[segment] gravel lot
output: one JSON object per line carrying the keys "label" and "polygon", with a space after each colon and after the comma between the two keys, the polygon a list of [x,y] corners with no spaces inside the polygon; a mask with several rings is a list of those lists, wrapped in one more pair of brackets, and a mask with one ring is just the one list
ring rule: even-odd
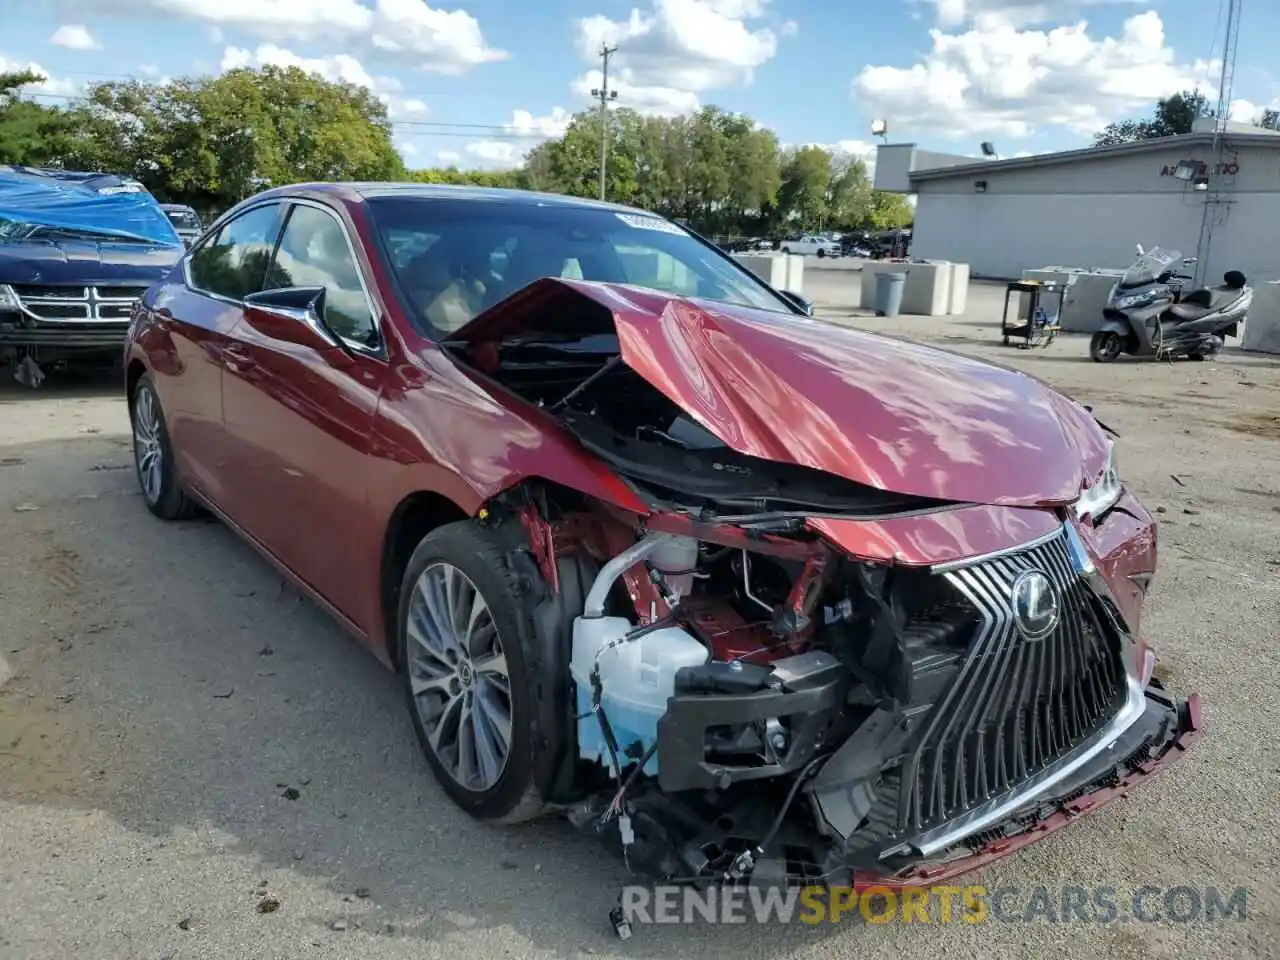
{"label": "gravel lot", "polygon": [[[994,358],[1034,373],[1086,401],[1122,435],[1123,474],[1162,517],[1162,566],[1147,624],[1169,685],[1205,696],[1209,735],[1188,758],[1142,791],[979,876],[986,885],[1111,885],[1123,893],[1142,885],[1249,886],[1248,920],[1202,924],[952,924],[643,928],[627,944],[616,941],[605,923],[625,870],[564,823],[495,830],[465,819],[445,801],[416,750],[396,681],[219,524],[167,526],[149,517],[134,490],[124,408],[111,383],[50,383],[38,393],[0,386],[0,587],[4,625],[0,661],[0,957],[27,960],[146,958],[653,957],[1063,957],[1156,958],[1280,956],[1280,902],[1268,883],[1280,864],[1280,766],[1273,738],[1280,719],[1280,359],[1230,354],[1214,363],[1093,365],[1082,340],[1065,337],[1046,351],[1024,352],[994,346],[992,290],[976,287],[966,318],[869,320],[831,303],[823,309],[834,319]],[[278,910],[259,913],[263,890],[279,900]]]}

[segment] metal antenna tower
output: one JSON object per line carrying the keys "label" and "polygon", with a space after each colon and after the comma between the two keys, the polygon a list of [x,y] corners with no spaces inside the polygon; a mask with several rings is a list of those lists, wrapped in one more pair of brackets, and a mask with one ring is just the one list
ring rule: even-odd
{"label": "metal antenna tower", "polygon": [[1214,114],[1214,135],[1211,160],[1208,172],[1208,191],[1203,205],[1201,226],[1196,254],[1198,259],[1194,273],[1194,287],[1202,286],[1210,254],[1214,229],[1227,217],[1228,192],[1223,183],[1224,156],[1226,151],[1225,135],[1229,117],[1238,48],[1241,0],[1228,0],[1228,7],[1217,101]]}

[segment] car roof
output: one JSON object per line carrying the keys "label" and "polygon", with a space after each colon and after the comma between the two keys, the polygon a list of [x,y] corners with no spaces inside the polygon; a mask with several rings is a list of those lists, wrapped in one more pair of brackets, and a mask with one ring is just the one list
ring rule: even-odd
{"label": "car roof", "polygon": [[193,208],[187,205],[172,203],[162,203],[158,205],[165,211],[186,212],[194,213],[195,212]]}
{"label": "car roof", "polygon": [[356,203],[367,200],[386,198],[415,198],[461,200],[584,209],[596,209],[639,214],[656,215],[633,207],[591,199],[537,191],[464,185],[397,182],[351,182],[347,183],[304,183],[274,188],[263,193],[258,197],[298,195],[323,195]]}

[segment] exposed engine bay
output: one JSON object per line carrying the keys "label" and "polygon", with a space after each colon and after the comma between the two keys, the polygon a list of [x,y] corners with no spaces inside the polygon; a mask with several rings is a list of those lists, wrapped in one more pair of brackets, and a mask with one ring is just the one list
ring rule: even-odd
{"label": "exposed engine bay", "polygon": [[[497,342],[448,345],[477,376],[544,410],[625,480],[653,510],[645,515],[628,513],[551,484],[521,487],[488,507],[486,523],[520,522],[527,536],[531,619],[543,669],[553,676],[539,706],[541,789],[577,824],[620,848],[630,865],[656,877],[687,882],[848,883],[852,875],[899,876],[961,860],[1038,824],[1170,750],[1190,723],[1181,704],[1151,685],[1146,655],[1093,571],[1068,517],[1054,535],[994,557],[938,569],[874,564],[844,555],[805,525],[808,518],[879,519],[964,506],[883,491],[811,469],[738,454],[625,364],[607,310],[582,300],[578,310],[556,315],[553,332],[529,329]],[[1054,596],[1053,619],[1038,633],[1018,619],[1015,600],[1028,581]]]}

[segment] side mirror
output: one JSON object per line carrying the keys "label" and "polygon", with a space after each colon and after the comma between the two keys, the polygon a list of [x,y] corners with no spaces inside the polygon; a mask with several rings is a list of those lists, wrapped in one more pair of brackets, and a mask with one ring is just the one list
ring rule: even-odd
{"label": "side mirror", "polygon": [[321,350],[342,348],[341,342],[324,324],[325,292],[324,287],[293,287],[265,290],[250,294],[244,298],[245,321],[261,333],[273,339]]}
{"label": "side mirror", "polygon": [[809,299],[798,293],[787,290],[780,290],[779,292],[785,299],[791,303],[807,316],[813,317],[813,302]]}

